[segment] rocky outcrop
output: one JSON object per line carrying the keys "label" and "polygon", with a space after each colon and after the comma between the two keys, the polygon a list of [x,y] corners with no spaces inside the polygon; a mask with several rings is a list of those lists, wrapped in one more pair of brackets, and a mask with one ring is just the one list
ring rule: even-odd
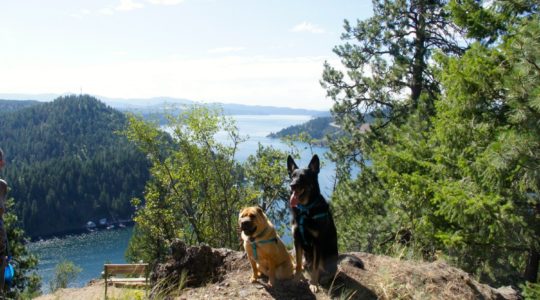
{"label": "rocky outcrop", "polygon": [[345,256],[353,256],[362,261],[364,268],[359,268],[357,263],[350,263],[351,260],[343,260],[338,269],[338,273],[332,282],[318,293],[313,294],[305,281],[298,282],[291,280],[280,282],[274,287],[269,287],[264,279],[256,283],[250,283],[251,269],[244,253],[227,249],[214,249],[204,245],[188,247],[181,241],[177,241],[172,244],[169,260],[155,267],[152,277],[152,283],[159,285],[173,285],[182,281],[182,272],[184,275],[185,288],[179,294],[180,299],[202,299],[206,298],[219,299],[241,298],[246,299],[331,299],[335,297],[349,299],[470,299],[516,300],[520,299],[519,294],[510,287],[496,289],[478,282],[470,274],[441,262],[433,262],[405,261],[395,258],[364,253],[349,253]]}
{"label": "rocky outcrop", "polygon": [[171,246],[171,254],[165,263],[157,265],[154,269],[151,276],[151,282],[155,283],[166,282],[177,283],[183,280],[182,276],[187,276],[186,281],[187,286],[195,287],[210,283],[218,282],[223,280],[223,276],[230,270],[242,268],[248,268],[247,260],[242,257],[244,253],[223,248],[219,249],[215,249],[205,245],[187,247],[185,243],[180,240],[175,240]]}

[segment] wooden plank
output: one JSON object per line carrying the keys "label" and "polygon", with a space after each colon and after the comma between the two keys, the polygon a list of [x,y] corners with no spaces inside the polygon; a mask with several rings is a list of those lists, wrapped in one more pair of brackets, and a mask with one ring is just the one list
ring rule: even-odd
{"label": "wooden plank", "polygon": [[147,288],[148,286],[148,284],[144,282],[117,282],[113,283],[113,286],[117,288]]}
{"label": "wooden plank", "polygon": [[104,266],[105,270],[108,275],[125,274],[142,274],[146,273],[148,265],[149,264],[105,264]]}
{"label": "wooden plank", "polygon": [[144,283],[148,280],[147,279],[143,277],[135,278],[124,278],[112,277],[114,278],[110,278],[109,277],[108,282],[116,283],[114,282],[140,282]]}
{"label": "wooden plank", "polygon": [[[126,285],[134,286],[147,287],[149,283],[148,280],[148,264],[104,264],[105,286],[105,299],[107,299],[107,287],[110,282],[115,286],[119,285]],[[144,275],[145,277],[130,278],[122,277],[114,277],[108,278],[112,275]]]}

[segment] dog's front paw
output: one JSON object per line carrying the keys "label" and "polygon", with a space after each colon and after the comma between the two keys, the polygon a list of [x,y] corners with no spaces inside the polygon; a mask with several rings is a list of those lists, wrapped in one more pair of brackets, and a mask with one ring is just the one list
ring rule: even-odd
{"label": "dog's front paw", "polygon": [[319,289],[318,290],[318,285],[310,283],[309,285],[309,289],[310,289],[312,293],[317,293]]}
{"label": "dog's front paw", "polygon": [[258,282],[257,281],[257,277],[253,276],[251,276],[250,281],[252,283]]}

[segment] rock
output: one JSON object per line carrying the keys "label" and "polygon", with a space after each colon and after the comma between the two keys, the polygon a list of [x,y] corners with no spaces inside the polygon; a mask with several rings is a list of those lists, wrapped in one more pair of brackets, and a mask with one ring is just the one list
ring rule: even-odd
{"label": "rock", "polygon": [[329,285],[323,286],[323,290],[312,294],[306,281],[297,282],[293,280],[282,281],[275,287],[269,287],[264,279],[260,279],[254,284],[250,283],[251,269],[245,253],[228,249],[213,249],[206,245],[187,247],[183,242],[178,240],[171,245],[171,252],[166,262],[155,267],[151,279],[153,283],[172,284],[179,282],[183,272],[187,272],[188,298],[202,299],[213,294],[216,299],[236,298],[261,300],[269,298],[280,299],[305,299],[328,300],[334,298],[361,299],[392,299],[396,298],[409,299],[467,299],[516,300],[520,299],[519,293],[511,287],[494,288],[478,282],[470,275],[463,271],[440,261],[431,262],[407,261],[385,256],[357,252],[344,254],[338,267],[338,272]]}
{"label": "rock", "polygon": [[194,246],[188,247],[182,240],[175,240],[171,245],[171,254],[165,263],[157,265],[152,272],[151,281],[153,284],[160,283],[165,287],[180,282],[182,274],[187,274],[186,286],[197,287],[212,282],[212,283],[221,281],[225,273],[233,269],[241,268],[246,262],[242,259],[243,253],[227,249],[213,249],[207,245]]}
{"label": "rock", "polygon": [[504,286],[506,287],[501,287],[495,290],[500,296],[501,297],[497,299],[500,299],[517,300],[522,299],[519,292],[512,287],[510,286]]}

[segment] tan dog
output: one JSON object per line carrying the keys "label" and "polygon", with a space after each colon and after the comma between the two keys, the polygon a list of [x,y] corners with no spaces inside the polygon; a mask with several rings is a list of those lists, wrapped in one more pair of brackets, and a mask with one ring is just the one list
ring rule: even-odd
{"label": "tan dog", "polygon": [[242,232],[241,235],[244,242],[244,248],[248,256],[253,272],[251,279],[252,283],[256,282],[259,276],[259,272],[269,277],[269,285],[274,286],[276,279],[280,280],[293,278],[293,269],[292,258],[285,246],[278,236],[273,226],[261,208],[257,207],[248,207],[241,210],[239,217],[239,225]]}

